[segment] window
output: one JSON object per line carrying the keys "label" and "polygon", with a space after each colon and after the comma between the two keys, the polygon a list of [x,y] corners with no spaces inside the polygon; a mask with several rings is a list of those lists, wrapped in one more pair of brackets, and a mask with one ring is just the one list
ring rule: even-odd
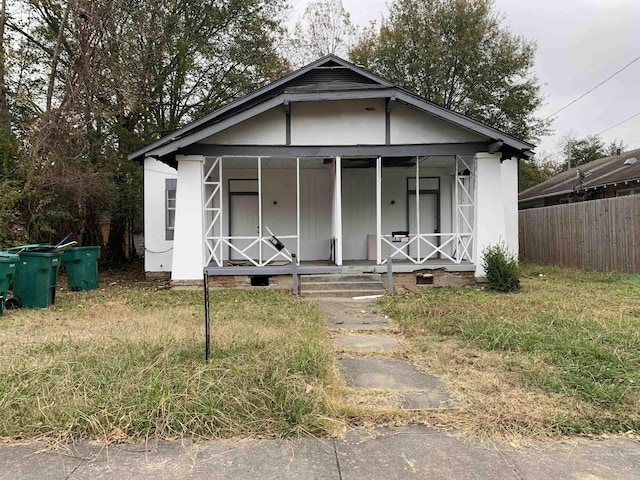
{"label": "window", "polygon": [[174,238],[176,207],[176,199],[177,179],[165,179],[165,210],[166,214],[165,219],[165,240],[173,240]]}
{"label": "window", "polygon": [[635,195],[640,194],[640,188],[634,188],[630,189],[620,190],[616,191],[616,196],[620,197],[623,196]]}

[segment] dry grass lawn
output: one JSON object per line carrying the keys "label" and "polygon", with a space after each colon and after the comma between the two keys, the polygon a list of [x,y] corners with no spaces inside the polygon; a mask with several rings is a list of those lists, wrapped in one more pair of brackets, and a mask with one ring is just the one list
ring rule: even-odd
{"label": "dry grass lawn", "polygon": [[422,422],[440,428],[452,428],[494,438],[538,438],[562,435],[638,432],[640,422],[640,276],[609,274],[527,266],[520,293],[502,294],[472,289],[430,289],[418,294],[384,297],[378,306],[398,323],[398,331],[408,339],[403,354],[423,369],[443,376],[465,407],[447,411],[405,412],[393,407],[393,392],[364,392],[346,388],[336,374],[327,327],[318,306],[283,292],[262,289],[212,292],[212,359],[205,365],[202,291],[167,291],[157,285],[118,275],[102,275],[100,289],[92,292],[60,292],[55,306],[46,309],[8,311],[0,320],[0,439],[41,438],[65,441],[90,437],[109,442],[157,438],[312,435],[335,434],[347,423],[365,425]]}
{"label": "dry grass lawn", "polygon": [[505,294],[469,289],[432,289],[420,294],[388,297],[381,300],[380,308],[393,317],[413,346],[411,356],[430,370],[443,376],[469,407],[459,411],[428,415],[427,420],[490,436],[509,437],[640,432],[640,276],[571,270],[548,267],[526,266],[520,293]]}
{"label": "dry grass lawn", "polygon": [[167,291],[152,283],[124,281],[112,276],[101,279],[101,289],[90,292],[59,292],[56,305],[46,309],[6,311],[0,323],[0,437],[15,439],[24,437],[69,440],[84,438],[118,441],[151,437],[170,438],[189,436],[208,438],[243,436],[279,436],[331,433],[337,424],[327,389],[335,379],[327,332],[318,307],[282,292],[262,290],[212,292],[212,357],[208,365],[204,361],[204,332],[202,291]]}

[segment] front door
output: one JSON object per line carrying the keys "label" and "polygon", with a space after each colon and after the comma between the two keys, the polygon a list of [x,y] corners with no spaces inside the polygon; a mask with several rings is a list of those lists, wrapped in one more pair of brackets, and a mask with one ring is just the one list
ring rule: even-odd
{"label": "front door", "polygon": [[[416,215],[417,206],[416,201],[415,179],[409,179],[408,186],[407,204],[408,218],[408,230],[411,235],[420,234],[430,234],[439,233],[439,178],[431,177],[420,178],[419,208],[419,233],[418,230],[418,219]],[[426,241],[421,241],[419,251],[419,257],[422,259],[432,254],[435,248],[429,245]],[[418,240],[414,240],[410,246],[409,251],[409,255],[414,258],[418,258]],[[425,239],[432,244],[438,246],[440,245],[439,238],[434,236],[430,236]],[[439,258],[439,255],[433,255],[433,258]]]}
{"label": "front door", "polygon": [[[229,224],[230,236],[235,237],[253,237],[250,239],[232,239],[230,242],[234,247],[242,251],[247,249],[244,253],[249,257],[255,260],[259,259],[259,248],[258,243],[248,249],[247,248],[259,236],[259,201],[257,193],[232,193],[230,196],[230,203],[229,207],[230,215]],[[233,248],[229,247],[230,251],[230,259],[235,260],[247,260],[242,255]]]}

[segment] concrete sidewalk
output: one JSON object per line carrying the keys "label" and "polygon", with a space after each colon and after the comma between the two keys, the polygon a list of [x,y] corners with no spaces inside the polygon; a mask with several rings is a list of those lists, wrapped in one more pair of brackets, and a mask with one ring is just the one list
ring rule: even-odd
{"label": "concrete sidewalk", "polygon": [[303,439],[288,441],[262,440],[229,440],[199,443],[185,442],[155,442],[144,445],[127,445],[103,446],[83,443],[48,451],[43,444],[0,445],[0,480],[145,479],[296,479],[305,480],[316,479],[339,480],[372,479],[396,480],[403,479],[506,479],[529,480],[570,479],[591,480],[640,479],[640,442],[627,438],[618,438],[601,441],[576,440],[540,444],[536,447],[516,448],[494,442],[482,445],[469,439],[419,426],[352,430],[340,439]]}

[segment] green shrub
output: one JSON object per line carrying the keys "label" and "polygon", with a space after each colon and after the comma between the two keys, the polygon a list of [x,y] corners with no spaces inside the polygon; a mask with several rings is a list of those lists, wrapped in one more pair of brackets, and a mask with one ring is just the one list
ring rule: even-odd
{"label": "green shrub", "polygon": [[498,244],[486,247],[483,251],[482,265],[485,271],[490,289],[501,292],[513,292],[519,290],[520,286],[520,267],[517,258],[507,250],[505,243]]}

